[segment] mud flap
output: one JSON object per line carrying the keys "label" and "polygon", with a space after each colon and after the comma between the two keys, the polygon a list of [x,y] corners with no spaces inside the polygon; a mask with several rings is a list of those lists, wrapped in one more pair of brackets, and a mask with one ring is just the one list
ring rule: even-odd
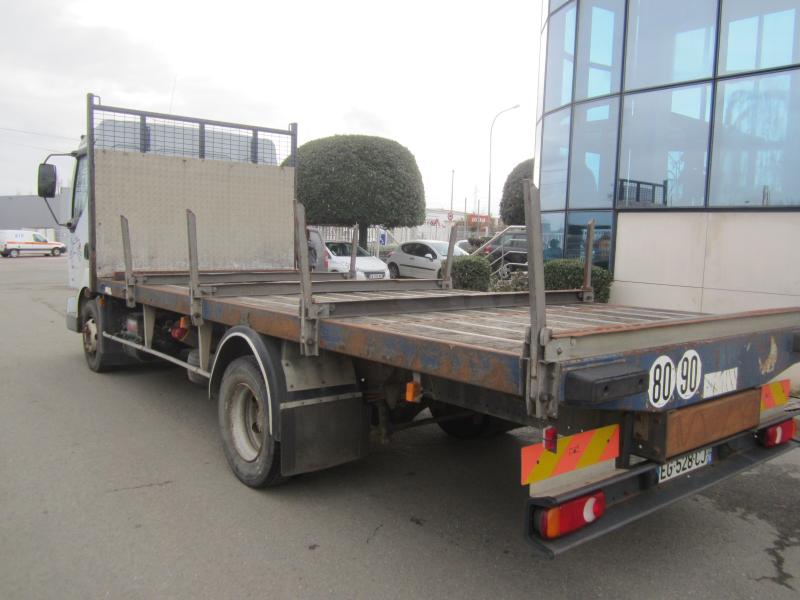
{"label": "mud flap", "polygon": [[355,371],[350,359],[342,355],[323,352],[318,356],[301,356],[298,344],[283,342],[281,361],[286,383],[286,393],[280,404],[281,473],[286,476],[323,469],[361,458],[368,453],[369,411],[358,387]]}

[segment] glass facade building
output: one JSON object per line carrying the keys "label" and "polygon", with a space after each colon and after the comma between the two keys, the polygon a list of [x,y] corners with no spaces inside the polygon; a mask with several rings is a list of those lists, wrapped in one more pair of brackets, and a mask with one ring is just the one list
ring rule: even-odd
{"label": "glass facade building", "polygon": [[619,211],[785,210],[800,207],[800,0],[544,0],[540,50],[539,112],[537,116],[534,182],[540,190],[547,258],[583,256],[586,225],[590,219],[596,220],[593,259],[597,265],[611,267],[615,225]]}

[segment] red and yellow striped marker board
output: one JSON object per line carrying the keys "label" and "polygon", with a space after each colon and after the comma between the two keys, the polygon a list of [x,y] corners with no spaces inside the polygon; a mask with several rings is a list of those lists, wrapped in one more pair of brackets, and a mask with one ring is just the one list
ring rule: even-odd
{"label": "red and yellow striped marker board", "polygon": [[615,424],[559,438],[555,452],[548,451],[542,443],[521,448],[521,484],[526,485],[615,458],[619,455],[619,425]]}
{"label": "red and yellow striped marker board", "polygon": [[763,385],[761,391],[761,411],[765,411],[786,404],[788,400],[790,392],[790,381],[787,379]]}

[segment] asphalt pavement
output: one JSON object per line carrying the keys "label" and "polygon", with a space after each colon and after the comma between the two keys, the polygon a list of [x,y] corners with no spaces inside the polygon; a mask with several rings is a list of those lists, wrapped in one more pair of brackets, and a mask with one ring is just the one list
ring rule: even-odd
{"label": "asphalt pavement", "polygon": [[800,585],[800,450],[792,452],[551,561],[538,557],[521,536],[525,489],[517,484],[519,452],[527,432],[471,442],[453,441],[435,426],[406,431],[359,462],[294,479],[279,488],[257,492],[240,484],[228,470],[217,433],[216,411],[203,388],[190,384],[181,369],[151,365],[98,376],[85,367],[79,335],[65,330],[64,309],[67,295],[65,258],[0,259],[0,598],[498,598],[799,598]]}

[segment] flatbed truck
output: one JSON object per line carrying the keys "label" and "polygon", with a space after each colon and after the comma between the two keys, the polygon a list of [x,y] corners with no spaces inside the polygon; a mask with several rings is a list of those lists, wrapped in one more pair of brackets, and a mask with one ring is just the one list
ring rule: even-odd
{"label": "flatbed truck", "polygon": [[[507,466],[531,492],[523,511],[525,537],[550,558],[796,447],[796,407],[789,397],[788,381],[775,377],[800,360],[800,307],[718,315],[594,303],[589,271],[581,289],[545,291],[538,197],[526,190],[530,291],[495,293],[453,289],[449,266],[441,279],[359,281],[338,273],[318,273],[309,265],[304,207],[294,197],[298,128],[273,129],[107,106],[91,93],[87,97],[87,132],[76,152],[69,246],[69,283],[76,293],[67,300],[67,326],[81,335],[87,366],[96,373],[147,360],[165,360],[179,365],[217,401],[222,447],[232,471],[246,486],[263,487],[366,456],[372,442],[411,426],[436,422],[446,433],[465,440],[522,427],[535,427],[542,441],[521,448],[520,464]],[[55,193],[56,168],[46,160],[39,168],[39,195],[46,199]]]}

